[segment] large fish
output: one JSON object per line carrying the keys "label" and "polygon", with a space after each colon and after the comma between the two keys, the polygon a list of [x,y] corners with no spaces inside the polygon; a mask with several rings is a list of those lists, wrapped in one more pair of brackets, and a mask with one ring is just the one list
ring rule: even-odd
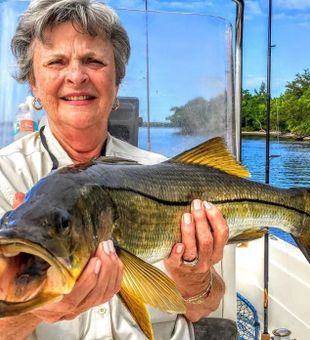
{"label": "large fish", "polygon": [[191,201],[195,198],[210,201],[218,207],[226,218],[230,231],[229,243],[254,239],[263,235],[266,226],[279,227],[293,235],[306,257],[310,260],[310,195],[308,189],[281,189],[254,182],[243,178],[249,175],[248,171],[236,161],[226,148],[222,139],[215,138],[160,164],[152,165],[141,165],[131,161],[107,158],[99,159],[83,165],[63,168],[40,180],[29,192],[24,203],[16,209],[5,214],[0,223],[0,303],[0,317],[20,314],[52,301],[60,295],[69,293],[84,267],[102,240],[113,239],[125,269],[120,296],[147,337],[154,338],[145,304],[149,304],[167,312],[182,313],[185,309],[184,304],[174,285],[168,277],[150,264],[164,258],[169,254],[174,243],[180,240],[179,222],[183,213],[190,210]]}

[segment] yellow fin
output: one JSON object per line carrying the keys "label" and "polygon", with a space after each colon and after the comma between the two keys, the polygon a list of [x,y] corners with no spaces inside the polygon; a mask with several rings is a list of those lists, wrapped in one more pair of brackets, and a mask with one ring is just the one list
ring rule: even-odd
{"label": "yellow fin", "polygon": [[118,254],[124,265],[124,275],[123,277],[122,286],[132,292],[146,304],[152,305],[154,307],[163,311],[171,313],[184,313],[186,309],[185,304],[173,281],[164,273],[157,268],[145,262],[136,256],[123,249],[119,248]]}
{"label": "yellow fin", "polygon": [[119,294],[136,321],[146,336],[151,336],[151,322],[150,324],[148,313],[144,305],[148,304],[160,310],[170,313],[185,313],[186,309],[185,304],[180,294],[177,290],[174,282],[165,274],[160,270],[153,266],[145,262],[139,258],[125,250],[117,247],[119,257],[124,265],[124,273],[120,292]]}
{"label": "yellow fin", "polygon": [[151,322],[149,314],[144,302],[139,299],[134,293],[122,285],[121,291],[118,294],[124,304],[130,312],[133,318],[148,339],[153,340],[154,336]]}
{"label": "yellow fin", "polygon": [[206,165],[217,169],[225,172],[229,174],[241,177],[249,177],[250,173],[243,165],[238,162],[227,148],[223,138],[219,137],[215,137],[199,145],[176,156],[171,159],[180,162],[189,164]]}
{"label": "yellow fin", "polygon": [[255,240],[264,236],[266,232],[266,229],[255,229],[251,228],[244,231],[240,234],[236,236],[229,240],[228,244],[235,243],[247,243],[247,241]]}
{"label": "yellow fin", "polygon": [[249,242],[242,242],[236,245],[238,246],[236,247],[241,248],[247,248],[249,246]]}

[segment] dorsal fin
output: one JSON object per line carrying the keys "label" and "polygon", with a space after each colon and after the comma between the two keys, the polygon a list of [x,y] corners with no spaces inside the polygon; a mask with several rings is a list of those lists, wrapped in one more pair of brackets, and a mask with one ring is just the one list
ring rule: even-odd
{"label": "dorsal fin", "polygon": [[217,169],[225,172],[229,174],[234,175],[241,177],[249,177],[250,173],[243,165],[238,162],[227,148],[224,140],[220,137],[216,137],[199,145],[176,156],[171,159],[173,160],[188,164],[206,165]]}

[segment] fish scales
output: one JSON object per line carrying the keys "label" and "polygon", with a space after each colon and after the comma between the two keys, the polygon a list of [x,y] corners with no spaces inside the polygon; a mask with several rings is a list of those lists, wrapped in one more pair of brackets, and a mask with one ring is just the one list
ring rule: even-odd
{"label": "fish scales", "polygon": [[222,171],[205,166],[201,166],[177,164],[162,163],[151,166],[125,165],[113,166],[113,174],[105,164],[97,166],[102,167],[104,175],[98,179],[99,183],[103,180],[102,185],[112,189],[117,189],[128,190],[152,197],[156,200],[168,202],[189,203],[193,198],[193,194],[198,194],[204,198],[216,203],[225,202],[230,202],[243,199],[260,202],[268,202],[302,210],[304,207],[304,201],[299,189],[289,189],[291,190],[277,188],[227,174]]}
{"label": "fish scales", "polygon": [[[292,231],[288,227],[295,223],[301,224],[304,217],[303,211],[305,203],[301,191],[297,189],[280,189],[227,174],[222,171],[210,167],[175,163],[162,163],[157,165],[142,167],[138,165],[118,165],[104,177],[104,186],[109,187],[111,197],[118,209],[119,218],[115,226],[114,235],[117,242],[145,260],[152,262],[159,260],[166,256],[175,242],[180,241],[180,235],[178,231],[178,222],[183,212],[189,211],[190,203],[195,197],[210,201],[217,205],[226,218],[231,230],[231,237],[233,238],[243,231],[254,227],[258,228],[262,226],[282,226],[287,232]],[[98,164],[99,167],[106,167],[106,164]],[[141,214],[140,210],[147,211],[147,214]],[[115,180],[110,180],[111,175]],[[284,210],[280,215],[279,210]]]}
{"label": "fish scales", "polygon": [[[179,226],[175,223],[184,211],[189,211],[190,202],[195,198],[200,198],[212,202],[218,206],[227,220],[233,237],[252,227],[256,228],[267,225],[283,227],[287,232],[296,231],[292,225],[301,224],[304,218],[308,216],[304,211],[305,203],[302,191],[298,189],[280,189],[231,175],[212,167],[172,162],[166,162],[150,166],[143,166],[135,164],[109,164],[98,161],[86,169],[83,175],[92,179],[88,182],[92,181],[105,188],[109,188],[111,199],[121,192],[115,205],[121,217],[116,224],[115,238],[120,245],[126,246],[134,253],[152,262],[161,258],[169,253],[168,250],[174,242],[179,241],[179,234],[175,231],[176,227],[171,230],[170,225]],[[129,208],[126,204],[132,200],[136,195],[141,198]],[[148,213],[139,218],[141,208]],[[163,241],[160,236],[162,232],[168,235]],[[127,199],[123,199],[125,192],[130,193]],[[161,222],[164,215],[167,222]],[[133,232],[140,229],[142,234]],[[145,225],[148,231],[142,231]],[[144,255],[153,253],[148,256]]]}

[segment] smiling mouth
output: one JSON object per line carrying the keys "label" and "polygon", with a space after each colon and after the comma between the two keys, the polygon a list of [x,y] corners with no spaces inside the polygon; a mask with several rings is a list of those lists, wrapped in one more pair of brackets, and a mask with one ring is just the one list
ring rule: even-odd
{"label": "smiling mouth", "polygon": [[84,95],[82,96],[74,96],[62,97],[63,100],[68,101],[81,101],[92,100],[96,98],[93,96]]}

